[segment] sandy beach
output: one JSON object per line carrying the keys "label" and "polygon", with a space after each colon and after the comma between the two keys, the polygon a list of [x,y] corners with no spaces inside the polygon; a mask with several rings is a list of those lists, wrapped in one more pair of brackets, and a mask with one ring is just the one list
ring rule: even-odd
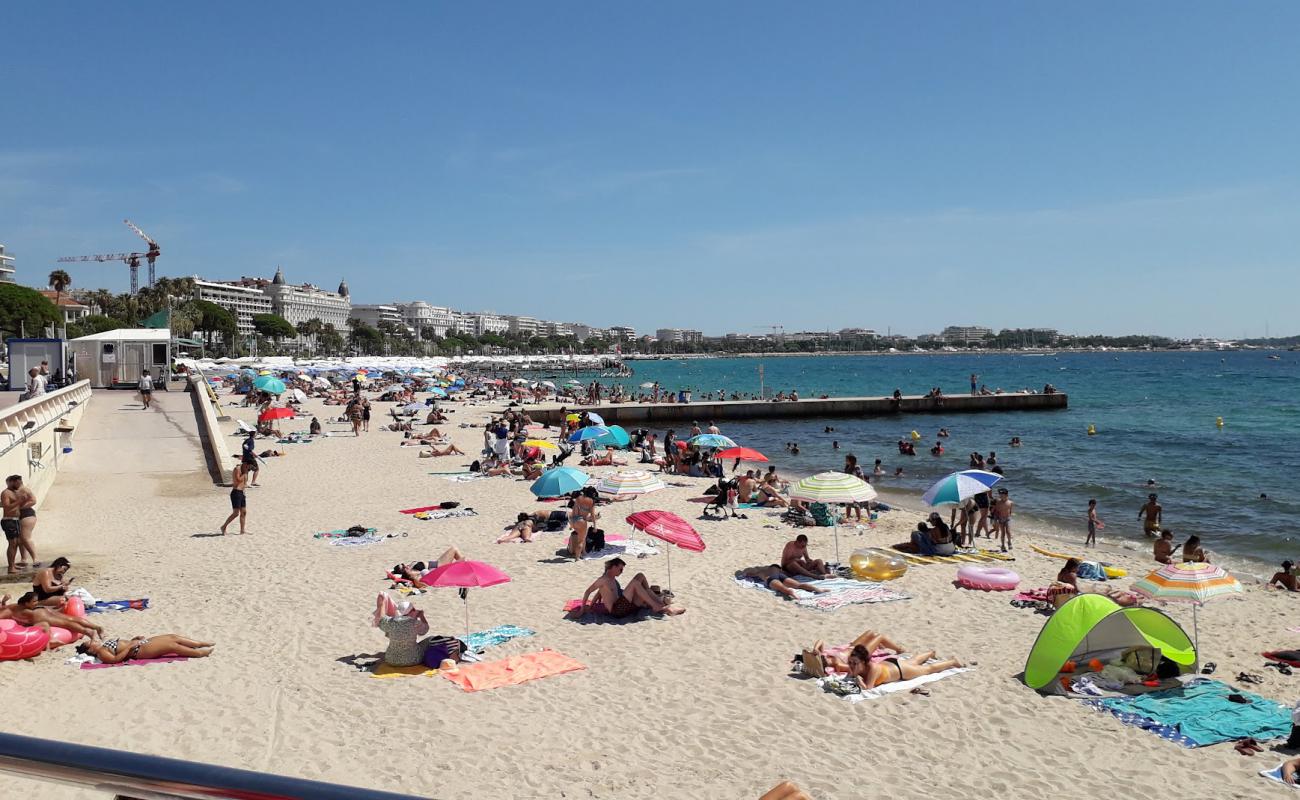
{"label": "sandy beach", "polygon": [[[1229,744],[1186,750],[1066,698],[1040,696],[1017,678],[1045,617],[1010,605],[1010,594],[957,588],[953,565],[915,566],[891,586],[912,599],[819,612],[734,583],[735,569],[774,562],[796,532],[769,510],[749,509],[747,520],[703,520],[696,498],[710,481],[671,476],[676,485],[636,501],[636,509],[670,510],[693,522],[708,545],[704,553],[672,552],[672,587],[686,614],[618,625],[566,620],[560,609],[600,574],[601,562],[558,559],[565,535],[547,533],[531,544],[493,544],[517,512],[559,507],[535,501],[526,481],[499,477],[459,483],[433,473],[462,472],[472,457],[418,458],[397,433],[379,430],[392,403],[376,403],[372,431],[355,439],[346,425],[329,422],[341,409],[309,400],[330,436],[305,444],[275,445],[286,457],[269,459],[249,494],[249,535],[213,536],[229,510],[226,489],[213,485],[198,456],[189,470],[126,472],[106,481],[113,448],[140,448],[139,441],[113,441],[106,428],[131,395],[97,392],[78,440],[78,452],[39,511],[42,556],[67,555],[78,583],[100,598],[150,597],[149,610],[99,615],[111,636],[179,632],[219,643],[210,659],[92,671],[66,664],[67,650],[1,666],[11,732],[435,797],[752,798],[788,778],[817,798],[976,796],[1022,798],[1077,795],[1080,787],[1127,797],[1160,796],[1176,775],[1186,798],[1276,798],[1286,790],[1255,775],[1283,759],[1274,751],[1243,758]],[[433,557],[451,545],[510,574],[513,582],[469,594],[473,630],[513,623],[537,632],[486,651],[487,660],[549,648],[581,661],[587,669],[515,686],[468,694],[440,677],[374,678],[348,662],[382,653],[386,638],[368,620],[388,566]],[[974,670],[931,684],[929,697],[903,693],[853,705],[789,674],[792,657],[815,640],[847,642],[869,627],[887,633],[908,647],[979,663]],[[1264,675],[1252,691],[1291,705],[1297,680],[1264,668],[1258,652],[1298,645],[1296,597],[1248,584],[1242,599],[1214,603],[1200,612],[1201,660],[1218,662],[1215,677],[1230,681],[1241,670]],[[921,515],[894,509],[869,528],[840,531],[842,558],[857,547],[883,547],[904,540]],[[467,454],[480,450],[483,423],[502,403],[448,404],[450,424],[438,426]],[[1025,588],[1049,585],[1061,562],[1031,552],[1029,545],[1063,546],[1017,532],[1014,564]],[[464,635],[464,608],[452,589],[412,597],[439,634]],[[369,547],[336,547],[311,535],[359,524],[399,535]],[[477,517],[422,521],[397,511],[452,500],[478,511]],[[667,583],[663,546],[658,555],[630,560],[625,578],[643,571],[652,583]],[[13,780],[5,796],[93,797],[61,788]],[[1114,549],[1105,557],[1138,577],[1153,567],[1147,552]],[[601,508],[605,530],[628,535],[621,503]],[[808,529],[815,556],[831,557],[831,530]],[[227,435],[257,411],[228,404]],[[189,398],[168,397],[156,414],[181,413]],[[1191,609],[1174,606],[1168,612],[1191,632]],[[308,418],[281,422],[283,431],[306,430]],[[237,454],[240,439],[226,435],[225,451]]]}

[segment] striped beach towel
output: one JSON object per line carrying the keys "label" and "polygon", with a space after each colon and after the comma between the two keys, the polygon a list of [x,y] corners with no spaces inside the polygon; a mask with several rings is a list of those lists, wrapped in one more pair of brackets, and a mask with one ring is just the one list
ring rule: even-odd
{"label": "striped beach towel", "polygon": [[[799,589],[794,590],[796,597],[793,603],[800,607],[824,611],[832,611],[851,605],[880,603],[911,599],[910,595],[888,588],[881,583],[838,578],[805,582],[830,591],[820,594]],[[774,594],[768,587],[755,580],[746,578],[734,578],[734,583]]]}

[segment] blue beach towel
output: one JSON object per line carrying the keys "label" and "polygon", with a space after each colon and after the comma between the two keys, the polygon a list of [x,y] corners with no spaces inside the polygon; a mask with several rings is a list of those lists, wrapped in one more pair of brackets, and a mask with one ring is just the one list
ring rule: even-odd
{"label": "blue beach towel", "polygon": [[[1188,747],[1206,746],[1251,737],[1263,741],[1287,737],[1291,730],[1290,710],[1273,701],[1234,688],[1221,682],[1207,679],[1195,679],[1184,685],[1139,696],[1091,700],[1085,703],[1110,712],[1126,723],[1150,730],[1165,738]],[[1238,694],[1250,702],[1238,704],[1227,699],[1230,694]]]}
{"label": "blue beach towel", "polygon": [[133,600],[98,601],[92,606],[90,606],[85,609],[87,613],[100,613],[113,611],[142,610],[149,608],[149,598],[141,598]]}
{"label": "blue beach towel", "polygon": [[490,629],[469,634],[466,644],[470,651],[477,652],[489,647],[497,646],[514,639],[533,636],[536,632],[527,628],[511,625],[501,625]]}

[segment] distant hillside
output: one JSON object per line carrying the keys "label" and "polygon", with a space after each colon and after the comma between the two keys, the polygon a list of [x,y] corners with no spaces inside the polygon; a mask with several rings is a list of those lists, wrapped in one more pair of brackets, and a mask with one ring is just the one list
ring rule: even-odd
{"label": "distant hillside", "polygon": [[1285,337],[1277,337],[1250,339],[1240,340],[1240,343],[1253,346],[1264,347],[1287,347],[1300,345],[1300,335]]}

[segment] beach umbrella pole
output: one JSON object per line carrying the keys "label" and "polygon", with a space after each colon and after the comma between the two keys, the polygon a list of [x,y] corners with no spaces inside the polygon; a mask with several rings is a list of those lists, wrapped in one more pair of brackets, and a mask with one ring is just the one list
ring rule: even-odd
{"label": "beach umbrella pole", "polygon": [[671,546],[670,544],[666,546],[665,551],[667,562],[667,571],[668,577],[667,581],[669,590],[671,590]]}
{"label": "beach umbrella pole", "polygon": [[468,601],[468,595],[467,591],[465,597],[463,597],[463,601],[465,617],[465,625],[466,637],[465,641],[467,649],[469,647],[469,643],[468,643],[470,631],[469,624]]}
{"label": "beach umbrella pole", "polygon": [[833,528],[834,548],[835,560],[837,567],[840,565],[840,556],[838,546],[838,515],[833,512]]}

